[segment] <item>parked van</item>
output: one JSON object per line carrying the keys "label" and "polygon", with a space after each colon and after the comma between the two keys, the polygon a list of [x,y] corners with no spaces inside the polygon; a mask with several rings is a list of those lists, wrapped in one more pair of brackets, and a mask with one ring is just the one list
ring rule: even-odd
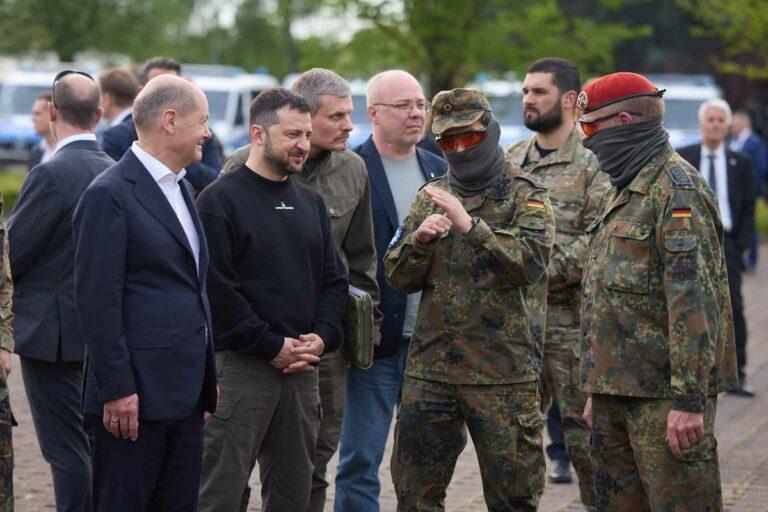
{"label": "parked van", "polygon": [[14,71],[2,79],[3,86],[0,90],[0,160],[26,161],[32,148],[39,143],[41,137],[35,133],[31,117],[31,111],[33,103],[40,95],[50,92],[53,80],[56,75],[57,71]]}

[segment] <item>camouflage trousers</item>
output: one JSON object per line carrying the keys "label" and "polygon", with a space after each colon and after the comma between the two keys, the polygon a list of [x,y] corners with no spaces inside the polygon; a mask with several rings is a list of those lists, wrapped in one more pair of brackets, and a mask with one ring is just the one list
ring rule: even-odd
{"label": "camouflage trousers", "polygon": [[398,500],[398,511],[443,511],[446,490],[454,471],[457,458],[466,445],[468,429],[476,448],[486,504],[490,512],[535,511],[544,486],[545,464],[542,446],[542,430],[544,419],[540,406],[537,382],[505,385],[454,385],[405,376],[402,392],[402,401],[395,428],[395,441],[391,463],[393,481]]}
{"label": "camouflage trousers", "polygon": [[14,508],[13,483],[13,470],[14,464],[12,442],[12,431],[13,417],[10,405],[7,383],[4,370],[0,367],[0,512],[12,512]]}
{"label": "camouflage trousers", "polygon": [[678,459],[672,454],[666,439],[667,417],[672,405],[672,399],[639,398],[599,395],[592,395],[593,412],[592,453],[595,465],[596,509],[600,512],[717,512],[723,510],[716,440],[713,433],[716,410],[716,397],[708,397],[704,411],[704,424],[705,438],[696,445],[684,451],[682,458]]}
{"label": "camouflage trousers", "polygon": [[594,510],[595,502],[593,465],[590,455],[590,429],[582,417],[587,395],[580,390],[579,367],[579,332],[577,328],[565,327],[547,327],[542,370],[541,392],[542,411],[546,413],[555,399],[560,410],[562,427],[566,450],[578,476],[581,500],[588,511]]}

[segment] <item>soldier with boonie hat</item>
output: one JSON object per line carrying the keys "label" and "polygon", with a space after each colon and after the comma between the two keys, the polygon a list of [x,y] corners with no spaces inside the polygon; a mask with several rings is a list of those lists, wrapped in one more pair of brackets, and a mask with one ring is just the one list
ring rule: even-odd
{"label": "soldier with boonie hat", "polygon": [[433,131],[450,167],[447,175],[430,182],[422,189],[384,257],[386,279],[400,293],[423,292],[410,344],[395,435],[392,469],[399,510],[443,510],[446,489],[469,430],[478,453],[485,497],[489,510],[535,511],[543,488],[545,468],[541,432],[544,420],[538,394],[546,303],[546,271],[554,235],[554,220],[548,196],[542,184],[506,159],[499,145],[500,129],[486,97],[475,89],[455,89],[438,93],[432,101]]}

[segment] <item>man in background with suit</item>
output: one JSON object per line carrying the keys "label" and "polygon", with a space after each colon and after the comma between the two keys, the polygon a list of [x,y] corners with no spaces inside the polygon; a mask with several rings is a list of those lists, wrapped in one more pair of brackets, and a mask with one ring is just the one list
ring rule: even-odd
{"label": "man in background with suit", "polygon": [[38,97],[33,104],[32,111],[32,119],[34,130],[36,134],[42,136],[39,144],[31,149],[28,161],[28,170],[32,169],[37,165],[47,161],[52,155],[55,145],[55,140],[51,131],[49,109],[49,103],[51,99],[50,93],[45,93]]}
{"label": "man in background with suit", "polygon": [[381,292],[380,308],[383,314],[380,344],[374,348],[374,365],[368,369],[348,368],[347,373],[347,405],[342,427],[339,466],[336,477],[336,494],[334,508],[336,512],[378,511],[380,486],[378,472],[395,408],[399,401],[409,340],[414,327],[420,294],[401,295],[388,285],[384,277],[382,259],[397,228],[403,221],[420,187],[425,183],[446,173],[447,165],[443,159],[417,146],[424,133],[429,102],[425,99],[421,86],[416,79],[405,71],[391,70],[377,74],[369,81],[367,93],[368,112],[372,123],[372,136],[354,150],[365,161],[372,192],[371,197],[375,240],[378,258],[377,279]]}
{"label": "man in background with suit", "polygon": [[[203,142],[203,155],[200,161],[189,164],[187,168],[185,178],[193,187],[196,194],[217,178],[222,164],[213,136]],[[121,123],[106,130],[102,136],[102,146],[105,152],[117,161],[129,150],[133,142],[139,138],[132,115],[128,114]],[[181,76],[181,67],[179,63],[172,59],[164,57],[159,57],[148,60],[141,69],[141,87],[145,86],[151,79],[164,74]]]}
{"label": "man in background with suit", "polygon": [[182,180],[186,166],[201,159],[203,142],[211,135],[207,128],[208,108],[204,93],[190,82],[168,74],[150,81],[137,97],[133,114],[139,137],[120,161],[99,176],[84,193],[74,215],[75,263],[75,293],[79,319],[88,350],[82,410],[92,418],[94,431],[93,464],[94,509],[105,512],[136,511],[178,512],[196,511],[202,458],[203,414],[215,411],[217,397],[210,310],[205,290],[208,255],[204,233],[195,207],[191,186]]}
{"label": "man in background with suit", "polygon": [[74,292],[74,247],[72,233],[72,216],[81,195],[95,177],[114,162],[99,147],[93,131],[101,116],[99,85],[89,76],[76,72],[61,72],[53,86],[49,112],[52,131],[57,141],[55,152],[48,161],[37,166],[28,174],[23,184],[9,221],[10,262],[15,286],[13,305],[16,343],[15,351],[20,357],[22,374],[38,439],[44,458],[51,465],[57,511],[90,511],[90,448],[80,407],[83,376],[84,341],[78,322]]}
{"label": "man in background with suit", "polygon": [[101,73],[99,77],[99,82],[102,92],[102,107],[104,112],[104,116],[109,122],[109,127],[114,127],[124,122],[127,117],[131,115],[132,111],[132,106],[139,89],[139,85],[132,71],[128,68],[111,68]]}
{"label": "man in background with suit", "polygon": [[[741,110],[734,113],[731,128],[732,138],[728,148],[732,151],[739,152],[749,157],[753,166],[755,185],[755,198],[765,194],[768,177],[768,148],[764,139],[752,130],[752,125],[749,112]],[[754,228],[746,265],[748,270],[754,270],[757,262],[759,241],[756,228]]]}
{"label": "man in background with suit", "polygon": [[729,393],[747,397],[754,397],[754,389],[745,383],[747,331],[741,289],[744,253],[748,249],[754,228],[755,189],[752,166],[748,158],[727,148],[725,144],[732,118],[730,106],[723,99],[711,99],[702,103],[698,111],[703,143],[679,149],[679,154],[699,170],[717,197],[725,236],[724,245],[730,295],[733,313],[739,384],[739,388]]}

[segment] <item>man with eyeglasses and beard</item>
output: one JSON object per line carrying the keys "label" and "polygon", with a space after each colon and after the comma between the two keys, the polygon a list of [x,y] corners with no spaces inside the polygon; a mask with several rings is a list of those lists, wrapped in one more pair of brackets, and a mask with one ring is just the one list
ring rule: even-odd
{"label": "man with eyeglasses and beard", "polygon": [[302,170],[309,152],[312,129],[309,104],[300,94],[286,89],[266,89],[252,101],[250,116],[250,151],[246,162],[207,187],[197,200],[211,254],[207,292],[211,306],[221,404],[205,429],[199,511],[235,511],[247,509],[247,484],[257,459],[262,480],[262,508],[265,512],[306,510],[312,489],[316,444],[321,415],[316,364],[324,353],[335,351],[342,340],[342,317],[346,303],[348,284],[346,271],[335,247],[330,218],[320,195],[292,178]]}
{"label": "man with eyeglasses and beard", "polygon": [[387,280],[394,289],[404,294],[421,291],[422,295],[408,354],[392,459],[392,474],[400,511],[444,509],[445,492],[469,430],[477,451],[486,503],[490,511],[535,511],[544,485],[545,464],[541,444],[543,421],[538,392],[546,309],[547,267],[554,237],[554,219],[545,187],[506,158],[499,144],[500,127],[484,94],[470,88],[439,92],[432,102],[433,131],[450,167],[447,175],[427,184],[419,193],[402,226],[396,231],[384,260]]}
{"label": "man with eyeglasses and beard", "polygon": [[[529,67],[523,83],[524,124],[536,134],[507,148],[507,156],[529,173],[540,179],[548,189],[556,221],[555,241],[548,268],[547,324],[542,373],[542,406],[545,413],[552,402],[559,408],[562,428],[558,435],[566,447],[558,449],[554,442],[546,448],[554,467],[549,477],[554,481],[570,481],[569,455],[577,472],[582,502],[589,510],[594,508],[594,479],[589,447],[590,431],[582,416],[586,398],[579,388],[578,373],[580,284],[588,242],[586,229],[595,218],[603,194],[609,186],[607,174],[600,173],[595,155],[581,144],[581,132],[576,126],[576,99],[581,87],[578,69],[569,61],[557,58],[544,58],[535,62]],[[549,427],[551,436],[553,423],[550,415]]]}
{"label": "man with eyeglasses and beard", "polygon": [[718,393],[738,387],[734,333],[723,244],[723,231],[716,195],[696,169],[673,150],[662,122],[664,107],[662,92],[643,76],[632,73],[615,73],[598,79],[582,91],[577,100],[585,146],[596,154],[602,171],[609,175],[612,188],[607,192],[596,220],[587,229],[590,241],[584,273],[581,307],[582,334],[580,363],[582,390],[590,394],[583,416],[592,428],[592,454],[595,470],[596,510],[695,511],[720,511],[723,507],[714,427]]}

